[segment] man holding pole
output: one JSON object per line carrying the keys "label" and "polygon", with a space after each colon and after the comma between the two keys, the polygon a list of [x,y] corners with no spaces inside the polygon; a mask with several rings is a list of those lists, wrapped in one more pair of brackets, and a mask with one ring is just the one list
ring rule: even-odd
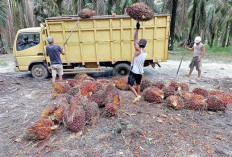
{"label": "man holding pole", "polygon": [[54,40],[53,37],[47,37],[47,41],[49,44],[50,45],[46,46],[46,52],[50,59],[52,72],[52,83],[55,84],[56,76],[58,73],[59,77],[59,81],[61,82],[63,78],[62,79],[63,73],[63,67],[62,62],[60,56],[60,54],[65,55],[64,48],[54,44]]}

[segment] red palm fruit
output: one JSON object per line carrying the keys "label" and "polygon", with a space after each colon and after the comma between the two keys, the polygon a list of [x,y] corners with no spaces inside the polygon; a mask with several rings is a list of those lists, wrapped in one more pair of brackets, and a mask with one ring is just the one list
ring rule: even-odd
{"label": "red palm fruit", "polygon": [[195,110],[205,110],[207,109],[207,105],[205,97],[201,95],[195,94],[193,94],[191,98],[188,102],[187,104],[187,108]]}
{"label": "red palm fruit", "polygon": [[144,100],[149,101],[147,102],[161,103],[164,98],[164,94],[163,91],[155,87],[148,87],[150,88],[146,88],[143,93]]}
{"label": "red palm fruit", "polygon": [[194,94],[189,92],[183,92],[182,95],[182,97],[185,102],[189,102]]}
{"label": "red palm fruit", "polygon": [[164,99],[165,99],[172,95],[175,95],[175,88],[170,86],[168,87],[164,87],[162,90],[164,94]]}
{"label": "red palm fruit", "polygon": [[223,92],[220,96],[219,94],[219,99],[225,104],[227,105],[232,104],[232,94],[225,93]]}
{"label": "red palm fruit", "polygon": [[53,84],[54,93],[55,92],[59,94],[63,94],[69,90],[70,89],[70,85],[64,82],[60,82]]}
{"label": "red palm fruit", "polygon": [[175,92],[176,90],[177,92],[179,85],[180,84],[174,81],[170,81],[168,85],[175,88]]}
{"label": "red palm fruit", "polygon": [[98,105],[94,102],[89,100],[88,101],[88,102],[83,104],[83,108],[85,112],[85,120],[86,122],[90,122],[93,117],[99,117],[100,112],[99,109]]}
{"label": "red palm fruit", "polygon": [[53,91],[51,95],[52,99],[56,99],[56,98],[59,94],[57,92]]}
{"label": "red palm fruit", "polygon": [[67,107],[67,105],[58,105],[56,110],[54,112],[54,121],[60,123],[62,123],[63,119],[63,115],[65,110]]}
{"label": "red palm fruit", "polygon": [[180,83],[178,89],[179,90],[185,91],[189,91],[189,87],[188,84],[184,83]]}
{"label": "red palm fruit", "polygon": [[107,94],[108,93],[117,94],[118,92],[116,87],[110,84],[110,85],[107,86],[106,89],[105,93]]}
{"label": "red palm fruit", "polygon": [[78,14],[78,16],[84,19],[90,18],[94,16],[94,11],[88,8],[85,8],[81,10]]}
{"label": "red palm fruit", "polygon": [[104,102],[104,104],[108,104],[111,103],[115,105],[115,106],[119,108],[120,106],[120,98],[118,92],[117,93],[113,92],[111,93],[106,93],[106,98]]}
{"label": "red palm fruit", "polygon": [[45,139],[51,135],[52,133],[52,128],[51,128],[54,124],[51,120],[45,119],[41,119],[43,120],[40,120],[36,122],[27,128],[26,135],[26,137],[30,140],[41,140]]}
{"label": "red palm fruit", "polygon": [[77,105],[81,106],[85,103],[87,103],[88,99],[85,97],[81,95],[77,95],[73,97],[70,99],[70,104],[73,105]]}
{"label": "red palm fruit", "polygon": [[160,89],[163,89],[165,86],[163,82],[159,81],[156,81],[152,83],[152,86],[154,86]]}
{"label": "red palm fruit", "polygon": [[87,81],[83,81],[80,86],[80,91],[81,95],[86,96],[90,96],[100,90],[104,90],[103,89],[102,85],[98,82],[97,82],[86,80]]}
{"label": "red palm fruit", "polygon": [[65,82],[71,86],[69,87],[74,87],[80,85],[81,81],[76,79],[67,79]]}
{"label": "red palm fruit", "polygon": [[145,90],[147,88],[152,86],[152,82],[146,78],[143,78],[141,82],[140,87],[141,92]]}
{"label": "red palm fruit", "polygon": [[112,79],[111,79],[114,84],[118,83],[116,82],[120,80],[120,78],[116,77],[112,77]]}
{"label": "red palm fruit", "polygon": [[80,74],[78,74],[73,78],[81,81],[86,80],[95,81],[95,79],[91,77],[84,73]]}
{"label": "red palm fruit", "polygon": [[79,87],[75,86],[77,87],[73,87],[68,91],[66,92],[68,95],[75,96],[77,93],[78,95],[80,90]]}
{"label": "red palm fruit", "polygon": [[208,110],[215,111],[225,111],[227,107],[228,106],[216,96],[209,96],[206,101],[208,108]]}
{"label": "red palm fruit", "polygon": [[108,116],[116,116],[118,113],[118,107],[114,105],[116,104],[111,103],[107,104],[106,105],[105,110]]}
{"label": "red palm fruit", "polygon": [[70,101],[72,97],[72,95],[70,95],[66,93],[67,94],[61,94],[57,96],[56,101],[55,99],[56,104],[66,103],[70,103]]}
{"label": "red palm fruit", "polygon": [[51,116],[53,114],[56,109],[56,105],[54,104],[50,105],[47,105],[43,110],[41,114],[41,118],[44,119],[48,119],[50,115]]}
{"label": "red palm fruit", "polygon": [[192,92],[196,94],[201,95],[205,97],[209,96],[208,95],[208,91],[204,89],[200,88],[195,88]]}
{"label": "red palm fruit", "polygon": [[223,92],[217,90],[215,91],[210,91],[208,92],[208,96],[219,96],[223,94]]}
{"label": "red palm fruit", "polygon": [[128,84],[127,83],[128,77],[125,77],[121,78],[117,81],[115,86],[119,89],[122,90],[129,90]]}
{"label": "red palm fruit", "polygon": [[180,97],[172,95],[167,98],[167,103],[169,107],[171,107],[176,110],[179,110],[183,108],[183,101]]}
{"label": "red palm fruit", "polygon": [[99,107],[104,107],[105,106],[104,103],[106,96],[106,95],[105,91],[101,90],[98,91],[89,97],[89,100],[93,101],[97,103]]}
{"label": "red palm fruit", "polygon": [[85,125],[85,112],[83,108],[83,106],[73,105],[71,105],[69,109],[65,110],[64,114],[63,115],[63,122],[65,126],[69,129],[74,132],[78,132],[82,130],[83,130],[83,129]]}
{"label": "red palm fruit", "polygon": [[147,21],[151,20],[154,15],[154,13],[152,9],[150,7],[143,3],[135,3],[134,5],[130,6],[126,9],[127,14],[132,18],[137,21]]}
{"label": "red palm fruit", "polygon": [[97,82],[107,85],[112,83],[112,81],[108,79],[98,79]]}

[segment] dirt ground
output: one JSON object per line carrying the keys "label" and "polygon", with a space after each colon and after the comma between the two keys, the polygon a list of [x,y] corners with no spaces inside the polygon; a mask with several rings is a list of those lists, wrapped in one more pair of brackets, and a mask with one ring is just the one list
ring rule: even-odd
{"label": "dirt ground", "polygon": [[[98,122],[93,126],[86,126],[83,131],[82,135],[71,132],[62,126],[49,138],[43,141],[29,141],[24,138],[25,131],[29,125],[39,119],[41,112],[46,105],[52,102],[51,94],[52,90],[50,79],[42,80],[37,80],[31,77],[30,73],[17,73],[13,72],[14,63],[11,55],[6,55],[0,57],[0,157],[23,156],[64,157],[68,156],[73,157],[81,156],[92,157],[96,156],[113,157],[123,156],[128,157],[136,156],[147,157],[165,156],[186,157],[205,157],[209,156],[222,157],[228,157],[232,156],[232,104],[225,113],[221,112],[182,110],[176,111],[167,107],[165,101],[161,104],[156,104],[148,103],[143,100],[135,105],[131,103],[134,98],[133,94],[128,91],[120,91],[121,107],[118,117],[105,117],[101,115]],[[208,90],[219,88],[224,91],[231,92],[232,84],[232,64],[223,62],[212,62],[212,60],[204,60],[203,65],[202,81],[198,82],[194,79],[198,76],[195,70],[190,80],[184,76],[188,71],[189,59],[183,61],[177,78],[175,79],[180,60],[169,60],[161,64],[162,67],[153,69],[150,67],[145,68],[145,76],[152,80],[160,80],[167,83],[171,80],[188,83],[191,90],[196,87],[201,87]],[[110,78],[112,75],[112,69],[108,69],[106,73],[90,75],[96,78]],[[72,78],[75,75],[65,75],[65,79]]]}

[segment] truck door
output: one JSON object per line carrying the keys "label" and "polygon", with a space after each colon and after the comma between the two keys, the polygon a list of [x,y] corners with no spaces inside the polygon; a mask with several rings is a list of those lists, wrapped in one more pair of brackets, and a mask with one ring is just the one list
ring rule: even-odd
{"label": "truck door", "polygon": [[45,61],[45,59],[43,47],[43,43],[41,40],[41,36],[39,32],[22,32],[18,33],[14,48],[14,54],[17,60],[19,69],[21,71],[28,71],[29,65],[34,62],[41,62]]}

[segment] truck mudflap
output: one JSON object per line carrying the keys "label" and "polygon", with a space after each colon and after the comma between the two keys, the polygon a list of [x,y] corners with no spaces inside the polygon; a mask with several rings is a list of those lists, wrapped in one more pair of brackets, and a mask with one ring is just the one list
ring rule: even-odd
{"label": "truck mudflap", "polygon": [[154,69],[157,64],[159,68],[161,68],[161,64],[160,66],[159,62],[153,62],[155,63],[150,63],[150,64]]}

